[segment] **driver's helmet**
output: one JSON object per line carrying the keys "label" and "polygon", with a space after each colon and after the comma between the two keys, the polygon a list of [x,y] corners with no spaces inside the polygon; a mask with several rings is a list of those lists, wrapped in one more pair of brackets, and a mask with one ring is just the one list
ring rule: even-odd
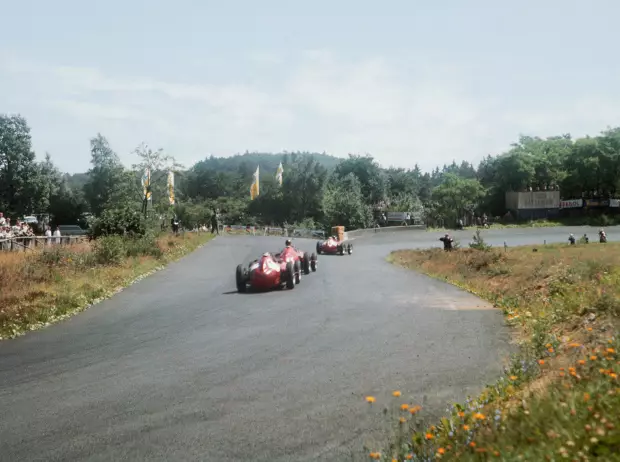
{"label": "driver's helmet", "polygon": [[444,234],[446,235],[443,237],[448,238],[450,237],[449,234]]}
{"label": "driver's helmet", "polygon": [[264,253],[262,256],[265,257],[269,257],[271,256],[269,252]]}
{"label": "driver's helmet", "polygon": [[599,234],[603,234],[604,232],[604,230],[603,229],[599,229]]}
{"label": "driver's helmet", "polygon": [[333,235],[332,237],[331,235],[331,239],[336,240],[337,238],[337,237]]}
{"label": "driver's helmet", "polygon": [[292,241],[289,239],[288,238],[285,242],[285,246],[288,247],[292,246]]}

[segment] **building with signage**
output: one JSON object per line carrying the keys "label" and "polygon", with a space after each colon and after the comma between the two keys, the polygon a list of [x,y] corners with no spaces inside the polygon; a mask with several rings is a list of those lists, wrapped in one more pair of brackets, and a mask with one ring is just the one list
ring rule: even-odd
{"label": "building with signage", "polygon": [[552,218],[558,215],[560,207],[560,191],[554,190],[549,191],[506,192],[506,209],[510,211],[515,215],[517,219],[527,219],[525,220]]}

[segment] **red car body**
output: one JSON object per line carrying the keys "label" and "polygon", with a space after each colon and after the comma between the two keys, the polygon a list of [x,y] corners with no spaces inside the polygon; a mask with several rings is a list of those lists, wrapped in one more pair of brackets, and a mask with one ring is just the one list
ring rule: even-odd
{"label": "red car body", "polygon": [[301,264],[290,261],[281,260],[270,254],[266,254],[258,259],[253,261],[245,268],[241,264],[237,266],[236,273],[236,278],[237,290],[240,292],[246,292],[248,287],[254,290],[261,291],[269,290],[286,287],[292,290],[298,282],[299,284],[301,273]]}
{"label": "red car body", "polygon": [[281,252],[275,255],[275,258],[284,261],[300,262],[301,268],[306,275],[310,273],[310,271],[315,272],[317,268],[318,264],[318,260],[316,254],[308,255],[308,253],[300,250],[292,246],[289,246],[284,248]]}
{"label": "red car body", "polygon": [[345,254],[352,255],[352,244],[348,243],[345,241],[340,241],[334,237],[330,237],[324,241],[318,241],[316,245],[317,254],[334,254],[345,255]]}

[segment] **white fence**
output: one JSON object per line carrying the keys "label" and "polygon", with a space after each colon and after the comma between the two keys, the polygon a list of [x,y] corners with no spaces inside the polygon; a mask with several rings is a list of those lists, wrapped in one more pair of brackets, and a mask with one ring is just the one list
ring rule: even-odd
{"label": "white fence", "polygon": [[59,245],[70,245],[78,243],[88,239],[88,236],[73,236],[51,237],[29,236],[31,237],[17,237],[6,239],[0,239],[0,251],[22,251],[33,250],[39,248],[49,247]]}

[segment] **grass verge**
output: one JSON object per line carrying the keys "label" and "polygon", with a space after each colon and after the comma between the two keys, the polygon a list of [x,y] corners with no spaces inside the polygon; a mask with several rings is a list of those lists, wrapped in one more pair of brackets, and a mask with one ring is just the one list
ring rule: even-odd
{"label": "grass verge", "polygon": [[[604,215],[577,217],[573,217],[550,220],[545,219],[511,223],[494,223],[489,226],[490,229],[527,228],[542,228],[566,226],[587,226],[604,227],[620,225],[620,216],[616,215]],[[435,232],[448,230],[448,228],[438,228],[428,227],[426,231],[431,231]],[[466,230],[474,230],[479,227],[474,226],[465,227]],[[452,230],[455,228],[449,228]]]}
{"label": "grass verge", "polygon": [[395,264],[420,271],[458,286],[492,302],[505,313],[507,322],[514,328],[520,348],[498,381],[486,387],[480,395],[452,405],[443,419],[430,426],[425,423],[420,408],[407,403],[400,404],[400,417],[393,422],[397,428],[393,444],[382,452],[370,453],[371,458],[391,461],[466,460],[544,461],[563,460],[620,460],[620,363],[618,355],[620,344],[618,333],[620,310],[620,244],[561,245],[478,250],[467,248],[448,253],[437,249],[422,251],[405,250],[393,252],[389,258]]}
{"label": "grass verge", "polygon": [[125,239],[118,237],[101,238],[92,244],[86,243],[65,247],[53,247],[42,251],[26,252],[0,252],[0,340],[13,338],[28,331],[41,328],[84,310],[93,304],[116,293],[121,289],[200,247],[214,236],[209,233],[186,233],[178,236],[168,235],[157,237],[153,236],[137,239]]}

